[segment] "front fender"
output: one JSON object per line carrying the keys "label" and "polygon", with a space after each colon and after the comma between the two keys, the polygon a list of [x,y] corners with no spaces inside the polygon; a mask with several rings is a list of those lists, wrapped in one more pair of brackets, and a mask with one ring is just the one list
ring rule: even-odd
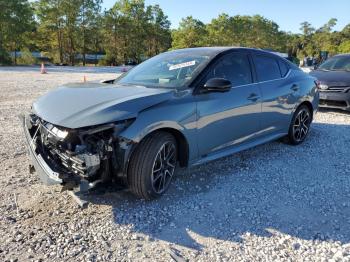
{"label": "front fender", "polygon": [[196,131],[197,133],[196,124],[197,119],[196,104],[191,95],[172,100],[167,103],[163,103],[139,113],[139,114],[133,123],[119,134],[119,136],[131,141],[138,143],[147,135],[157,130],[166,129],[171,129],[180,132],[186,140],[189,147],[189,159],[196,158],[198,154]]}
{"label": "front fender", "polygon": [[137,122],[137,119],[135,124],[134,122],[129,128],[128,128],[120,134],[120,136],[129,140],[131,140],[136,143],[139,143],[144,137],[153,132],[157,130],[167,128],[174,129],[181,132],[182,133],[184,133],[185,128],[177,123],[176,122],[168,121],[161,121],[153,123],[142,123],[142,121]]}

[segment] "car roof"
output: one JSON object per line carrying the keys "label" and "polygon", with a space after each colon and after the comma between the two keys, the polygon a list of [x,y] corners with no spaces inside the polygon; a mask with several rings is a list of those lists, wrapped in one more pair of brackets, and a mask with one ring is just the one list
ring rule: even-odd
{"label": "car roof", "polygon": [[194,54],[201,54],[205,53],[211,55],[211,56],[215,56],[221,53],[231,50],[247,50],[257,52],[264,54],[275,55],[273,56],[281,57],[277,55],[272,51],[260,49],[243,47],[237,47],[233,46],[229,47],[225,46],[227,47],[198,47],[190,48],[178,49],[170,51],[169,52],[189,53]]}
{"label": "car roof", "polygon": [[332,57],[350,57],[350,53],[347,53],[343,54],[338,54]]}

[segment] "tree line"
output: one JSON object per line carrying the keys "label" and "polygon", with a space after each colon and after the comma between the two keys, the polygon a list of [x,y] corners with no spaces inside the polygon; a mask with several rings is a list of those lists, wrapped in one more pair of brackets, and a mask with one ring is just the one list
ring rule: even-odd
{"label": "tree line", "polygon": [[[0,0],[0,64],[28,64],[35,63],[35,58],[31,56],[31,51],[39,51],[54,63],[74,65],[80,63],[84,65],[88,63],[87,54],[104,54],[99,64],[106,65],[115,65],[133,62],[138,63],[148,58],[170,49],[205,46],[240,46],[269,49],[289,54],[289,56],[301,59],[306,56],[318,56],[321,51],[326,51],[332,54],[350,52],[350,24],[340,31],[333,30],[338,20],[333,18],[320,28],[316,29],[309,22],[302,22],[299,34],[281,31],[277,23],[259,15],[248,16],[221,14],[206,24],[201,21],[190,16],[182,19],[177,29],[171,29],[171,24],[168,18],[159,5],[146,5],[144,0],[118,0],[109,10],[102,10],[102,0],[37,0],[33,2],[26,0]],[[16,51],[21,51],[21,56],[17,58]]]}

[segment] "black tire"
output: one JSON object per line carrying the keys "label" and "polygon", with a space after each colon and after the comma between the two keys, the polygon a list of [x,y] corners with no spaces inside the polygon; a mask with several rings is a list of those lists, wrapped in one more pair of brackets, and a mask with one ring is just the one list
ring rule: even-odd
{"label": "black tire", "polygon": [[[155,132],[143,139],[137,147],[131,157],[128,170],[128,184],[131,191],[138,197],[148,200],[154,199],[160,197],[169,187],[173,175],[174,175],[177,162],[177,144],[175,138],[170,134],[166,132]],[[165,152],[172,150],[169,154],[174,155],[170,160],[166,160]],[[164,189],[160,190],[163,182]]]}
{"label": "black tire", "polygon": [[290,125],[288,134],[285,138],[284,141],[289,144],[294,145],[298,145],[304,142],[308,135],[309,134],[310,126],[312,122],[312,113],[309,108],[309,107],[305,105],[300,105],[297,109],[294,114]]}

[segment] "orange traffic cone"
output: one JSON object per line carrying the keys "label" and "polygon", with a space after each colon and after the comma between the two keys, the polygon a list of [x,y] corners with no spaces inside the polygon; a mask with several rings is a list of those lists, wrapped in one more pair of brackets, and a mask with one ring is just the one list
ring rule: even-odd
{"label": "orange traffic cone", "polygon": [[83,81],[85,84],[87,81],[86,76],[84,74]]}
{"label": "orange traffic cone", "polygon": [[43,61],[41,64],[41,68],[40,73],[42,74],[46,74],[47,72],[45,68]]}

